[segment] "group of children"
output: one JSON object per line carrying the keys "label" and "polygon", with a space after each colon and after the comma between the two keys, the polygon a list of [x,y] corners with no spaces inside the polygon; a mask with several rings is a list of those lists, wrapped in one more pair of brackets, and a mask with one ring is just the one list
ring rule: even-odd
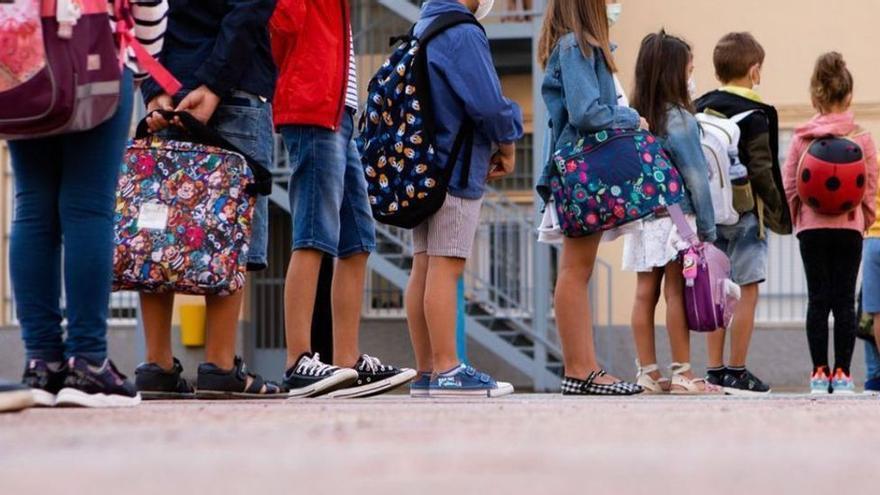
{"label": "group of children", "polygon": [[[80,292],[66,270],[68,334],[63,342],[58,297],[62,241],[67,261],[79,252],[70,233],[45,239],[54,261],[32,258],[43,267],[38,274],[24,260],[11,273],[27,351],[24,381],[41,405],[130,406],[145,398],[199,398],[364,397],[383,393],[409,382],[412,396],[502,396],[513,392],[513,387],[458,361],[455,343],[456,286],[474,242],[486,182],[509,174],[515,167],[515,143],[524,133],[519,106],[503,96],[485,33],[469,22],[448,29],[431,42],[426,64],[434,105],[435,148],[441,161],[452,156],[459,127],[467,118],[476,124],[469,168],[456,156],[448,193],[440,210],[413,230],[413,267],[406,293],[406,311],[417,369],[397,368],[359,351],[358,334],[367,258],[377,244],[361,159],[353,140],[358,92],[348,1],[297,0],[203,3],[172,0],[160,60],[187,88],[171,96],[148,78],[142,87],[151,132],[174,133],[177,122],[167,120],[153,110],[186,111],[211,126],[241,150],[268,167],[273,153],[273,130],[282,134],[293,170],[288,191],[293,231],[285,294],[287,363],[281,384],[252,373],[235,353],[237,322],[244,295],[208,296],[205,356],[194,385],[182,378],[183,368],[170,349],[173,294],[140,294],[148,361],[137,368],[133,384],[106,357],[106,309],[110,285]],[[692,48],[683,39],[661,32],[646,36],[639,50],[631,107],[621,105],[609,31],[609,12],[619,16],[620,5],[600,0],[549,0],[537,58],[546,73],[542,89],[551,122],[549,149],[584,134],[614,129],[647,129],[661,139],[682,177],[687,192],[681,206],[702,242],[713,242],[731,257],[732,277],[743,292],[730,329],[709,334],[708,377],[698,378],[690,366],[690,337],[684,310],[684,281],[678,253],[684,240],[669,217],[657,215],[629,227],[623,267],[639,274],[632,321],[639,372],[635,384],[609,375],[597,363],[587,290],[602,235],[564,239],[555,292],[556,319],[564,356],[564,395],[630,395],[644,392],[696,394],[761,394],[771,389],[745,367],[761,282],[766,279],[767,229],[784,234],[797,230],[808,275],[810,301],[807,328],[814,365],[813,390],[852,391],[851,365],[855,328],[855,291],[864,231],[870,233],[865,245],[865,312],[880,313],[880,224],[875,224],[877,157],[870,135],[858,129],[849,110],[854,81],[838,53],[820,57],[810,86],[818,115],[798,130],[785,167],[779,165],[777,112],[754,91],[760,82],[765,51],[747,32],[725,35],[714,50],[715,71],[723,87],[696,99],[694,93]],[[815,136],[851,136],[863,149],[868,162],[867,189],[862,207],[840,217],[822,217],[800,203],[794,187],[799,156]],[[732,225],[716,225],[697,112],[712,112],[730,118],[741,114],[739,150],[756,202]],[[333,363],[323,363],[309,339],[321,260],[326,254],[336,258],[332,289]],[[445,14],[487,13],[492,0],[430,0],[412,34],[417,37]],[[22,232],[39,228],[56,215],[42,214],[23,191],[18,191],[12,237],[13,253],[29,249]],[[667,304],[666,320],[672,352],[671,379],[663,378],[654,347],[654,314],[662,289]],[[266,267],[268,206],[264,197],[257,204],[247,267],[255,271]],[[122,150],[121,138],[111,143],[92,130],[96,137],[69,144],[117,162]],[[12,143],[17,190],[35,168],[22,166],[24,147],[42,149],[59,138]],[[108,201],[86,212],[102,220],[102,235],[112,231],[112,203]],[[835,314],[835,363],[827,360],[828,313]],[[28,280],[44,276],[56,286],[36,300]],[[69,184],[57,181],[40,186],[62,204]],[[109,268],[113,249],[90,250],[91,262]],[[549,164],[538,186],[543,190],[554,171]],[[725,333],[731,333],[729,359],[724,362]],[[165,26],[164,12],[150,25]],[[70,169],[65,174],[89,174],[89,170]]]}

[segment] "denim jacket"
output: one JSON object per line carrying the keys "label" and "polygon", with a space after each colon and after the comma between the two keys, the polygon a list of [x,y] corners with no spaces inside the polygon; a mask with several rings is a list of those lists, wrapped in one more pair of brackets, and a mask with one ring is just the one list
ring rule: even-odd
{"label": "denim jacket", "polygon": [[583,55],[573,33],[569,33],[559,40],[548,61],[542,86],[542,94],[549,113],[550,125],[545,146],[547,162],[537,186],[538,192],[546,202],[550,197],[549,180],[556,171],[549,159],[550,153],[557,149],[559,144],[570,142],[576,139],[580,133],[594,133],[610,129],[637,129],[639,125],[639,115],[634,109],[617,105],[617,94],[612,74],[607,65],[602,51],[594,46],[590,58]]}
{"label": "denim jacket", "polygon": [[688,111],[678,106],[670,106],[667,112],[667,120],[666,129],[656,131],[658,136],[680,174],[684,183],[686,193],[679,205],[685,213],[696,215],[698,233],[702,241],[711,242],[716,241],[716,229],[714,211],[709,182],[709,168],[700,142],[701,132],[697,119]]}

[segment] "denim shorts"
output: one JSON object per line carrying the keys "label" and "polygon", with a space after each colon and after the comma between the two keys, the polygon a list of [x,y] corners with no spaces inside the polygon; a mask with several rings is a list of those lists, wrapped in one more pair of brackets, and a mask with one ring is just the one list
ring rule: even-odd
{"label": "denim shorts", "polygon": [[732,281],[741,286],[765,282],[767,275],[768,247],[767,239],[760,237],[760,227],[757,215],[753,213],[746,213],[741,217],[739,222],[731,226],[717,225],[717,232],[718,238],[715,243],[716,247],[725,252],[730,259],[732,270]]}
{"label": "denim shorts", "polygon": [[866,238],[863,247],[862,270],[862,296],[863,312],[870,314],[876,314],[880,313],[880,238]]}
{"label": "denim shorts", "polygon": [[[250,157],[268,169],[273,169],[274,151],[274,137],[271,104],[252,94],[235,90],[232,95],[224,99],[209,123],[228,141]],[[257,271],[267,268],[268,230],[268,196],[258,196],[252,224],[250,248],[248,255],[248,271]]]}
{"label": "denim shorts", "polygon": [[289,188],[290,209],[292,221],[292,250],[315,249],[336,257],[345,258],[356,254],[372,252],[375,248],[375,230],[367,193],[367,186],[359,156],[353,140],[353,115],[345,111],[341,128],[337,131],[311,126],[282,126],[280,130],[289,154],[291,173]]}

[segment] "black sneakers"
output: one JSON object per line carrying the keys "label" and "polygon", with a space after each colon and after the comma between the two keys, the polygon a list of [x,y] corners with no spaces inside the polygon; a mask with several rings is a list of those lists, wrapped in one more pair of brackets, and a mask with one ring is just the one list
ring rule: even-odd
{"label": "black sneakers", "polygon": [[561,391],[563,395],[586,396],[627,396],[636,395],[644,392],[644,388],[636,384],[623,381],[619,381],[611,384],[600,384],[595,382],[595,379],[606,375],[606,371],[602,370],[598,372],[591,372],[585,381],[567,376],[563,378],[561,385]]}
{"label": "black sneakers", "polygon": [[183,400],[196,398],[193,386],[182,377],[183,367],[178,359],[174,357],[172,370],[166,370],[154,363],[144,363],[138,366],[135,371],[135,384],[144,400]]}
{"label": "black sneakers", "polygon": [[0,412],[10,412],[22,410],[34,405],[34,398],[29,387],[21,384],[0,381]]}
{"label": "black sneakers", "polygon": [[64,381],[67,375],[67,368],[64,362],[56,363],[49,363],[43,360],[37,359],[30,359],[27,363],[22,379],[23,385],[30,387],[35,406],[51,407],[55,405],[56,397],[59,392],[64,386]]}
{"label": "black sneakers", "polygon": [[723,378],[722,385],[726,394],[736,396],[763,395],[771,393],[771,388],[746,369],[738,370],[728,368],[727,372]]}
{"label": "black sneakers", "polygon": [[260,375],[249,372],[241,356],[235,356],[233,370],[224,370],[211,363],[203,363],[199,365],[197,378],[196,397],[200,399],[282,399],[287,397],[283,387],[273,382],[264,380]]}
{"label": "black sneakers", "polygon": [[96,366],[81,358],[71,357],[68,362],[67,373],[63,387],[58,393],[55,402],[55,406],[74,406],[100,408],[111,407],[130,407],[138,405],[141,401],[141,397],[134,385],[121,373],[110,360],[106,359],[100,366]]}
{"label": "black sneakers", "polygon": [[408,368],[400,369],[390,365],[382,364],[378,358],[362,354],[354,368],[358,376],[356,381],[347,387],[335,390],[324,396],[328,398],[359,398],[379,395],[411,381],[416,375],[416,371]]}
{"label": "black sneakers", "polygon": [[313,397],[331,392],[349,386],[357,381],[360,373],[352,369],[335,367],[321,362],[319,353],[303,353],[294,365],[284,373],[284,383],[289,391],[288,395],[292,398],[300,398]]}

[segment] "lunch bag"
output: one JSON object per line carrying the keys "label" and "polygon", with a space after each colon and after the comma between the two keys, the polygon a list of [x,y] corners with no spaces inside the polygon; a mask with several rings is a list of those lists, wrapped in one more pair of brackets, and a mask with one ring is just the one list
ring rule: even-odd
{"label": "lunch bag", "polygon": [[213,130],[186,113],[162,112],[168,120],[176,116],[182,121],[189,140],[170,139],[148,134],[145,121],[140,124],[135,138],[126,149],[120,171],[116,198],[115,223],[114,290],[132,290],[151,293],[170,292],[197,295],[230,295],[244,286],[255,201],[258,194],[267,194],[271,185],[269,173],[264,167],[248,158]]}
{"label": "lunch bag", "polygon": [[563,145],[552,156],[555,172],[549,181],[562,231],[568,237],[580,237],[612,229],[648,216],[670,205],[680,202],[684,192],[679,173],[655,136],[643,130],[610,130],[583,136],[574,142]]}
{"label": "lunch bag", "polygon": [[443,164],[439,161],[434,142],[434,114],[429,82],[426,50],[430,41],[453,26],[471,24],[481,27],[472,14],[455,12],[439,15],[418,38],[412,34],[396,38],[402,41],[369,83],[366,107],[359,125],[358,147],[361,157],[373,216],[378,222],[404,228],[414,228],[438,211],[444,203],[455,164],[462,158],[461,187],[466,187],[469,176],[475,128],[474,122],[467,118],[461,123],[447,161]]}
{"label": "lunch bag", "polygon": [[685,281],[685,288],[684,292],[687,324],[690,330],[698,332],[712,332],[720,328],[727,328],[732,320],[735,307],[740,297],[740,288],[731,279],[731,263],[726,254],[711,243],[701,243],[697,235],[690,226],[680,206],[674,205],[667,209],[681,237],[690,243],[689,247],[679,253],[679,259],[682,264],[682,271]]}
{"label": "lunch bag", "polygon": [[170,94],[177,93],[181,84],[148,53],[132,34],[134,24],[127,0],[117,0],[112,4],[117,21],[115,34],[111,29],[108,0],[0,0],[0,139],[16,139],[33,138],[92,129],[112,117],[118,108],[122,67],[128,47],[132,49],[140,65]]}

